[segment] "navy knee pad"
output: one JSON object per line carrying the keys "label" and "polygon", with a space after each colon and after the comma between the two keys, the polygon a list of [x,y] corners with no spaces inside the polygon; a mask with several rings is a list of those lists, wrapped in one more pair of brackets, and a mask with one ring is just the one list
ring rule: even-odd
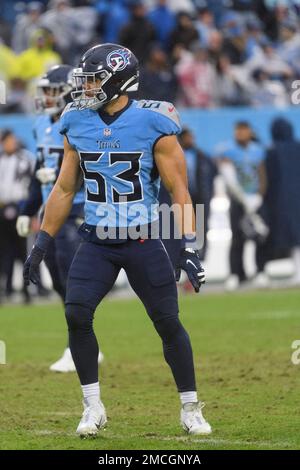
{"label": "navy knee pad", "polygon": [[69,329],[70,330],[87,329],[87,330],[92,328],[93,321],[94,315],[94,310],[88,307],[83,306],[79,304],[66,304],[65,315]]}
{"label": "navy knee pad", "polygon": [[154,324],[156,330],[165,344],[171,343],[176,340],[177,336],[186,335],[186,333],[178,317],[179,316],[171,316],[173,317],[163,318],[155,321]]}
{"label": "navy knee pad", "polygon": [[150,301],[144,303],[148,314],[154,323],[162,319],[169,318],[178,318],[178,302],[176,296],[170,296],[162,298],[152,297]]}

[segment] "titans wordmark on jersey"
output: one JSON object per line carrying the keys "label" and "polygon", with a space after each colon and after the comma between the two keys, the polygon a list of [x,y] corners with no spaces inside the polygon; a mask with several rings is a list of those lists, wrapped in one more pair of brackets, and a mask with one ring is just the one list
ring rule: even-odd
{"label": "titans wordmark on jersey", "polygon": [[78,153],[82,170],[84,174],[85,190],[85,222],[91,226],[127,227],[147,224],[157,219],[157,200],[160,182],[153,155],[154,144],[163,136],[177,134],[181,131],[178,115],[174,106],[170,103],[144,100],[139,101],[131,100],[126,107],[113,121],[107,124],[98,112],[90,109],[78,110],[71,104],[67,106],[60,120],[60,132],[66,135],[69,143]]}
{"label": "titans wordmark on jersey", "polygon": [[[59,131],[59,121],[52,122],[50,116],[46,115],[42,115],[37,118],[34,128],[34,135],[36,140],[37,156],[41,168],[50,168],[55,170],[57,175],[58,176],[62,162],[64,152],[63,145],[63,137]],[[55,182],[41,185],[43,203],[46,203]],[[84,200],[84,190],[82,189],[75,195],[74,204],[83,204]]]}

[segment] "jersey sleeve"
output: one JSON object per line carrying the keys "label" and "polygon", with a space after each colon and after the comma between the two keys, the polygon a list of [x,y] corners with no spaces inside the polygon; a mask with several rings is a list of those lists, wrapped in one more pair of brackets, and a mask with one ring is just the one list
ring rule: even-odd
{"label": "jersey sleeve", "polygon": [[71,111],[75,111],[76,109],[74,106],[74,104],[72,102],[67,104],[62,113],[59,120],[59,124],[58,129],[60,134],[65,135],[68,133],[70,126],[70,121]]}
{"label": "jersey sleeve", "polygon": [[69,128],[67,116],[68,116],[67,108],[67,106],[60,117],[59,122],[59,127],[58,129],[60,134],[65,135],[67,134]]}
{"label": "jersey sleeve", "polygon": [[164,136],[180,134],[181,130],[181,126],[178,113],[175,107],[172,103],[162,101],[144,100],[139,100],[136,107],[144,111],[148,117],[147,122],[150,131],[155,142]]}
{"label": "jersey sleeve", "polygon": [[171,135],[177,135],[182,131],[180,122],[179,115],[175,107],[172,103],[164,102],[160,102],[158,107],[153,109],[154,113],[154,128],[157,135],[157,139],[164,136]]}

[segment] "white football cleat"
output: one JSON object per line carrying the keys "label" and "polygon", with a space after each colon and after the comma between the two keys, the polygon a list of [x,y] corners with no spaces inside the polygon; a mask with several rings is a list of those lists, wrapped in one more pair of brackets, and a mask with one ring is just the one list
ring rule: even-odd
{"label": "white football cleat", "polygon": [[259,289],[262,289],[270,287],[270,280],[268,276],[268,275],[263,272],[259,272],[255,277],[252,282],[253,286]]}
{"label": "white football cleat", "polygon": [[210,424],[206,421],[202,414],[202,409],[206,404],[198,402],[196,403],[188,403],[184,404],[181,410],[180,422],[184,430],[188,432],[188,434],[197,435],[203,435],[210,434],[212,431]]}
{"label": "white football cleat", "polygon": [[75,365],[71,354],[70,348],[66,348],[61,358],[49,367],[50,371],[57,372],[67,373],[68,372],[72,372],[76,371]]}
{"label": "white football cleat", "polygon": [[239,279],[237,275],[230,275],[228,279],[225,282],[225,289],[226,291],[231,292],[237,290],[239,287],[240,283]]}
{"label": "white football cleat", "polygon": [[[65,373],[70,372],[75,372],[76,368],[71,354],[70,348],[66,348],[61,358],[49,367],[50,371],[57,372]],[[99,364],[104,360],[104,356],[101,351],[99,351],[98,360],[98,364]]]}
{"label": "white football cleat", "polygon": [[103,353],[99,350],[98,359],[98,364],[100,364],[104,361],[104,357]]}
{"label": "white football cleat", "polygon": [[76,431],[76,434],[83,438],[91,436],[96,436],[99,430],[105,426],[107,422],[107,418],[105,409],[103,404],[100,400],[99,402],[92,405],[88,407],[84,402],[84,409],[82,417]]}

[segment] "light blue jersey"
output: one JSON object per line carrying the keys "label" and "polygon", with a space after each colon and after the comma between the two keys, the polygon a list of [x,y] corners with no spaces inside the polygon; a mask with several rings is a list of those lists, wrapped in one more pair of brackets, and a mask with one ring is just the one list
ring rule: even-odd
{"label": "light blue jersey", "polygon": [[[63,143],[63,137],[59,131],[59,121],[52,122],[50,116],[46,115],[42,115],[37,118],[34,128],[34,134],[36,139],[37,155],[41,168],[48,168],[55,169],[57,176],[58,176],[61,166],[64,152]],[[43,202],[45,204],[55,183],[56,182],[43,184],[41,186]],[[74,204],[82,204],[84,201],[84,190],[82,189],[75,195]]]}
{"label": "light blue jersey", "polygon": [[236,169],[238,180],[244,191],[248,194],[259,193],[259,176],[258,169],[265,157],[265,153],[263,147],[259,144],[255,142],[251,142],[245,147],[240,146],[236,141],[229,141],[218,145],[215,154],[218,157],[231,159]]}
{"label": "light blue jersey", "polygon": [[157,209],[160,180],[155,164],[153,153],[155,143],[163,136],[177,134],[181,131],[177,111],[171,103],[144,100],[140,101],[131,100],[126,107],[110,119],[108,115],[89,109],[77,110],[73,104],[67,106],[60,120],[60,132],[66,135],[70,144],[78,153],[82,170],[84,174],[85,190],[85,222],[91,226],[114,227],[128,227],[148,224],[158,219]]}

